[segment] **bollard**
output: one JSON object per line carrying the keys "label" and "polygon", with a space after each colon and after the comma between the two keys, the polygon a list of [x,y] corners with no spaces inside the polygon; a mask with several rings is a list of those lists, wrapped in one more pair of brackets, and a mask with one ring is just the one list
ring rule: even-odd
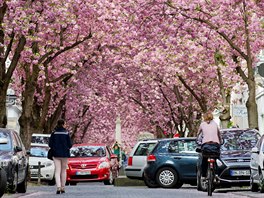
{"label": "bollard", "polygon": [[38,182],[37,182],[40,186],[41,182],[41,163],[39,160],[38,165]]}

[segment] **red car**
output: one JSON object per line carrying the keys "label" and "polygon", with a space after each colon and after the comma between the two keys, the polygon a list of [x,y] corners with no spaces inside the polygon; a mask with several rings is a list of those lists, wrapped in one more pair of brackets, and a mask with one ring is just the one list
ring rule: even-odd
{"label": "red car", "polygon": [[113,154],[110,148],[105,144],[74,144],[70,151],[70,157],[68,161],[67,176],[66,180],[67,184],[74,185],[78,182],[97,181],[102,181],[105,185],[109,185],[113,184],[116,177],[118,176],[119,164],[117,160],[117,155]]}

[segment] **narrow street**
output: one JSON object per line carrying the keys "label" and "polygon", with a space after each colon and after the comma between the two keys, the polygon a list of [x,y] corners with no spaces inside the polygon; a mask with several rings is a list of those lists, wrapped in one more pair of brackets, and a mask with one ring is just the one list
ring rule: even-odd
{"label": "narrow street", "polygon": [[[106,186],[101,183],[82,183],[75,186],[67,186],[65,195],[64,193],[59,195],[55,194],[56,189],[55,186],[28,186],[28,192],[24,194],[12,194],[14,195],[5,194],[2,198],[35,198],[39,197],[43,198],[68,197],[75,198],[73,197],[84,198],[141,198],[161,198],[159,197],[174,198],[176,197],[181,198],[183,197],[188,198],[200,198],[207,197],[206,192],[200,192],[195,189],[197,188],[193,186],[185,185],[179,189],[148,188],[144,186],[130,186],[124,187],[110,186]],[[248,188],[240,189],[242,188],[233,188],[231,189],[221,189],[217,190],[213,193],[213,197],[218,198],[257,198],[263,197],[263,194],[250,192]]]}

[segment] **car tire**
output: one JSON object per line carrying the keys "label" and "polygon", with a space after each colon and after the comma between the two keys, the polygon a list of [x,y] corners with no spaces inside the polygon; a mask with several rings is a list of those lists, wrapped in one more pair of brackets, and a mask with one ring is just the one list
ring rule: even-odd
{"label": "car tire", "polygon": [[26,193],[27,189],[27,173],[24,179],[22,183],[21,181],[21,183],[17,185],[17,190],[15,190],[19,193]]}
{"label": "car tire", "polygon": [[258,184],[257,184],[253,182],[253,178],[251,174],[250,179],[250,190],[253,192],[258,192],[259,188]]}
{"label": "car tire", "polygon": [[[53,177],[53,179],[48,182],[49,187],[50,186],[54,186],[56,184],[55,177]],[[67,183],[66,181],[66,185],[69,185]]]}
{"label": "car tire", "polygon": [[173,168],[168,167],[164,167],[159,170],[156,175],[156,180],[159,185],[163,188],[170,188],[175,187],[177,183],[180,183],[179,179],[178,174]]}
{"label": "car tire", "polygon": [[200,191],[206,192],[207,191],[207,187],[206,182],[201,180],[201,170],[198,169],[197,172],[197,190]]}
{"label": "car tire", "polygon": [[109,179],[107,180],[102,181],[104,182],[104,185],[113,185],[114,183],[114,181],[113,174],[110,170]]}
{"label": "car tire", "polygon": [[4,169],[0,168],[0,179],[1,177],[0,182],[0,197],[2,197],[5,192],[7,184],[7,177],[6,173]]}
{"label": "car tire", "polygon": [[259,172],[259,187],[260,193],[263,193],[264,191],[264,179],[261,169]]}
{"label": "car tire", "polygon": [[18,173],[16,170],[13,175],[14,175],[12,182],[8,184],[7,188],[8,192],[12,194],[16,193],[17,189],[18,181]]}
{"label": "car tire", "polygon": [[156,181],[151,180],[146,177],[143,177],[144,182],[147,187],[150,188],[156,188],[160,186],[155,182]]}

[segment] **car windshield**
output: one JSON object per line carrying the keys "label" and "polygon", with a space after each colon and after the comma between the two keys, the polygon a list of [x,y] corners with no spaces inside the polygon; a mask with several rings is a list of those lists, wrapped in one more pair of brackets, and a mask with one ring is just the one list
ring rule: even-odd
{"label": "car windshield", "polygon": [[31,147],[30,152],[30,156],[33,157],[47,157],[47,152],[48,154],[49,147],[37,147],[33,146],[35,147]]}
{"label": "car windshield", "polygon": [[75,146],[70,149],[70,156],[73,157],[101,157],[106,156],[105,148],[101,146]]}
{"label": "car windshield", "polygon": [[0,138],[3,138],[7,140],[7,143],[0,144],[0,151],[11,151],[12,147],[11,144],[10,137],[9,133],[4,132],[0,132]]}
{"label": "car windshield", "polygon": [[259,133],[258,135],[257,131],[251,130],[253,131],[242,131],[236,130],[234,131],[225,131],[222,133],[222,137],[224,141],[224,143],[221,147],[221,150],[225,151],[244,150],[251,150],[256,144],[259,138]]}

